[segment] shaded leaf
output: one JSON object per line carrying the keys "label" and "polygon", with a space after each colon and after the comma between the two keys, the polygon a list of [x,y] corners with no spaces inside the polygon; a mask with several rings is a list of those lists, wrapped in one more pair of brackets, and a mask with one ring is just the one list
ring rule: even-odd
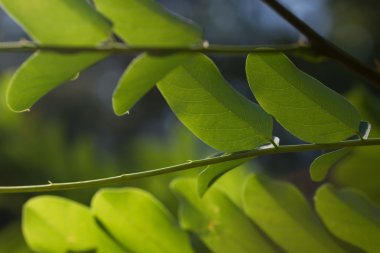
{"label": "shaded leaf", "polygon": [[380,155],[380,147],[360,147],[353,150],[349,156],[348,156],[336,166],[336,169],[332,173],[332,177],[335,182],[340,185],[354,187],[363,191],[367,193],[371,198],[380,203],[380,188],[379,184],[380,172],[379,168],[380,160],[379,153]]}
{"label": "shaded leaf", "polygon": [[[53,45],[78,46],[95,46],[107,39],[110,33],[110,24],[101,16],[84,0],[69,0],[65,1],[57,0],[46,1],[42,0],[29,1],[17,0],[1,0],[2,7],[22,26],[35,41],[41,44]],[[104,58],[105,55],[85,53],[87,54],[62,54],[47,52],[36,52],[33,56],[26,61],[16,72],[11,82],[7,96],[7,103],[12,110],[20,112],[28,109],[40,98],[52,89],[64,82],[69,80],[79,72],[96,62]]]}
{"label": "shaded leaf", "polygon": [[247,163],[237,168],[227,172],[219,178],[215,184],[215,187],[224,192],[239,208],[243,209],[243,202],[242,198],[243,190],[244,183],[249,176],[254,172],[262,169],[257,163],[253,162],[254,163]]}
{"label": "shaded leaf", "polygon": [[56,253],[64,253],[68,251],[76,252],[97,249],[97,252],[112,252],[119,253],[126,252],[121,249],[104,234],[98,227],[89,209],[81,204],[60,197],[50,196],[42,196],[31,199],[24,205],[23,212],[23,233],[27,243],[31,249],[38,252]]}
{"label": "shaded leaf", "polygon": [[262,236],[256,228],[239,208],[223,193],[215,188],[210,189],[208,193],[202,198],[198,196],[196,188],[196,180],[191,178],[182,178],[172,181],[171,188],[180,200],[179,218],[182,227],[197,234],[213,252],[220,253],[224,252],[228,253],[233,252],[237,253],[254,252],[275,252],[268,242]]}
{"label": "shaded leaf", "polygon": [[1,228],[0,233],[0,252],[8,253],[30,253],[32,252],[26,245],[22,236],[21,229],[21,225],[18,223],[11,223],[11,224]]}
{"label": "shaded leaf", "polygon": [[318,189],[315,198],[315,202],[317,211],[320,216],[329,230],[337,237],[361,248],[368,252],[378,252],[380,248],[380,208],[368,199],[363,193],[356,190],[347,188],[340,190],[331,185],[324,185]]}
{"label": "shaded leaf", "polygon": [[318,182],[324,180],[328,173],[329,169],[342,159],[349,154],[352,150],[351,148],[342,148],[344,149],[340,149],[330,152],[326,153],[318,157],[314,160],[310,166],[310,171],[311,179],[314,181]]}
{"label": "shaded leaf", "polygon": [[236,91],[226,82],[213,62],[205,56],[197,53],[196,55],[174,70],[162,80],[158,83],[158,88],[176,115],[182,122],[186,126],[198,137],[203,141],[214,148],[224,151],[231,152],[254,148],[262,144],[268,143],[272,137],[272,118],[267,114],[258,106],[244,97]]}
{"label": "shaded leaf", "polygon": [[168,56],[154,56],[147,54],[142,54],[131,62],[127,69],[119,81],[118,85],[113,95],[113,106],[114,110],[117,115],[122,115],[128,112],[136,102],[140,100],[153,86],[173,69],[191,56],[188,54],[175,54]]}
{"label": "shaded leaf", "polygon": [[113,30],[126,42],[130,45],[145,46],[186,46],[201,43],[201,32],[199,28],[189,21],[172,14],[166,10],[154,0],[94,0],[97,10],[111,20],[113,24]]}
{"label": "shaded leaf", "polygon": [[97,192],[92,201],[92,211],[100,222],[114,238],[118,240],[120,244],[134,252],[138,253],[153,252],[174,252],[193,252],[190,245],[188,237],[178,226],[174,218],[164,206],[155,198],[147,192],[134,188],[126,188],[122,189],[104,189]]}
{"label": "shaded leaf", "polygon": [[265,176],[254,174],[247,179],[243,195],[243,202],[244,208],[249,217],[274,241],[287,252],[314,252],[318,253],[323,252],[344,252],[333,240],[312,211],[305,199],[297,188],[291,184],[272,180]]}
{"label": "shaded leaf", "polygon": [[[252,157],[248,158],[247,158],[235,160],[207,166],[204,170],[202,170],[198,176],[197,184],[198,192],[200,196],[203,196],[206,191],[210,187],[223,175],[227,172],[243,164],[252,159],[254,158]],[[260,147],[257,149],[261,149],[274,148],[273,144],[269,144]],[[275,136],[273,141],[278,147],[279,143],[279,138]]]}
{"label": "shaded leaf", "polygon": [[245,158],[243,159],[235,160],[207,166],[204,170],[201,171],[197,178],[197,188],[199,196],[203,196],[206,192],[216,181],[220,177],[227,172],[247,162],[254,158]]}
{"label": "shaded leaf", "polygon": [[[318,157],[314,160],[310,166],[310,173],[312,180],[318,182],[324,180],[328,173],[330,169],[334,166],[349,154],[354,148],[343,148],[337,150],[326,153]],[[361,121],[359,128],[359,133],[362,139],[367,139],[369,135],[371,127],[370,123],[365,121]],[[349,139],[356,139],[360,138],[356,135]]]}
{"label": "shaded leaf", "polygon": [[260,105],[269,113],[285,128],[297,137],[305,141],[315,143],[324,143],[340,141],[356,134],[359,128],[360,118],[359,114],[355,108],[342,96],[325,86],[317,80],[296,68],[291,61],[282,54],[272,54],[268,55],[250,54],[247,59],[246,69],[249,85]]}
{"label": "shaded leaf", "polygon": [[[368,196],[378,204],[380,204],[380,186],[378,178],[380,178],[380,172],[379,168],[380,160],[380,147],[373,146],[371,147],[360,147],[354,149],[350,155],[336,165],[334,170],[331,175],[332,180],[339,185],[349,187],[353,187],[365,192]],[[380,115],[380,99],[370,91],[364,89],[364,86],[359,86],[349,92],[348,97],[353,104],[358,108],[363,118],[368,119],[371,123],[371,128],[370,137],[380,137],[380,123],[378,115]]]}

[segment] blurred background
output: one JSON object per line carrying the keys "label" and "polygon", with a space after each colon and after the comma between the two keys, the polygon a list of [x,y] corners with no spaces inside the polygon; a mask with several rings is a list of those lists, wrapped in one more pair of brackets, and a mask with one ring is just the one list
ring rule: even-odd
{"label": "blurred background", "polygon": [[[6,87],[13,72],[29,55],[22,54],[0,53],[0,185],[20,185],[83,180],[116,175],[167,166],[193,159],[203,158],[216,152],[198,140],[176,119],[157,90],[153,89],[131,110],[129,115],[118,117],[113,113],[111,101],[113,91],[120,76],[134,56],[113,56],[84,71],[77,79],[63,85],[44,97],[27,113],[15,114],[6,107],[4,99]],[[256,45],[292,43],[306,39],[270,9],[258,0],[207,0],[159,0],[167,8],[198,23],[204,29],[204,38],[212,44]],[[376,60],[380,55],[380,34],[378,26],[380,22],[380,2],[376,0],[281,0],[285,5],[322,35],[335,43],[340,47],[369,65],[376,66]],[[293,57],[294,62],[302,69],[335,90],[346,95],[362,114],[362,118],[371,122],[373,128],[371,136],[380,136],[380,101],[379,92],[368,88],[364,81],[334,62],[313,63]],[[380,174],[380,148],[359,148],[346,160],[340,163],[327,179],[340,185],[357,187],[365,191],[380,204],[380,186],[376,180]],[[256,159],[249,167],[267,172],[273,176],[294,182],[310,199],[318,185],[310,180],[308,169],[311,162],[321,151],[263,157]],[[0,252],[28,252],[23,244],[19,226],[22,204],[35,194],[1,194],[0,199]],[[244,70],[245,56],[231,56],[211,55],[227,80],[244,95],[254,100],[247,84]],[[131,182],[127,186],[137,186],[147,189],[164,202],[175,215],[177,201],[167,188],[170,180],[179,175],[196,175],[200,169]],[[0,41],[16,41],[29,38],[21,28],[1,10],[0,15]],[[54,193],[88,204],[96,189],[87,189]],[[293,144],[301,142],[286,132],[281,126],[275,125],[274,135],[279,136],[282,144]]]}

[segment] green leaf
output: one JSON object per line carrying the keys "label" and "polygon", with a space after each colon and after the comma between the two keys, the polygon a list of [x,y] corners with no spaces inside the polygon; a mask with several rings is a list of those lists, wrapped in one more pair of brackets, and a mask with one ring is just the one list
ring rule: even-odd
{"label": "green leaf", "polygon": [[254,163],[247,163],[237,168],[227,172],[219,178],[215,184],[215,188],[216,187],[223,192],[233,201],[235,205],[242,209],[243,209],[243,203],[242,196],[244,183],[246,180],[253,172],[263,170],[257,163],[253,162]]}
{"label": "green leaf", "polygon": [[56,253],[64,253],[68,251],[87,251],[97,249],[99,253],[111,252],[116,253],[126,252],[121,249],[99,229],[89,209],[81,204],[60,197],[50,196],[42,196],[31,199],[24,205],[23,212],[23,233],[27,243],[31,249],[38,252]]}
{"label": "green leaf", "polygon": [[7,104],[13,111],[20,112],[26,111],[44,95],[54,88],[58,86],[63,82],[68,81],[76,74],[80,71],[90,66],[96,62],[102,60],[105,56],[101,54],[82,53],[75,55],[67,55],[44,52],[37,52],[24,62],[21,67],[17,70],[12,79],[7,92]]}
{"label": "green leaf", "polygon": [[166,10],[154,0],[94,0],[95,4],[99,12],[111,20],[113,24],[113,29],[124,41],[133,46],[187,46],[201,43],[201,32],[199,28],[189,21],[172,14]]}
{"label": "green leaf", "polygon": [[[330,169],[334,166],[350,153],[354,148],[344,148],[340,149],[330,152],[326,153],[316,158],[313,162],[310,167],[310,173],[312,180],[318,182],[324,180],[328,173]],[[366,139],[368,138],[371,128],[371,123],[364,121],[360,121],[359,132],[361,138]],[[358,136],[354,136],[352,139],[358,139]]]}
{"label": "green leaf", "polygon": [[123,189],[104,189],[97,192],[92,201],[92,211],[100,222],[109,232],[116,239],[125,247],[136,253],[155,252],[171,252],[175,253],[180,252],[193,252],[190,245],[188,237],[178,226],[174,218],[164,206],[155,198],[147,192],[133,188],[125,188]]}
{"label": "green leaf", "polygon": [[207,144],[219,150],[230,152],[254,148],[262,144],[268,143],[272,137],[272,118],[267,114],[258,106],[244,97],[236,91],[226,82],[213,62],[208,58],[201,54],[196,54],[195,56],[174,70],[162,80],[158,84],[158,88],[176,115],[182,122],[186,126],[198,137]]}
{"label": "green leaf", "polygon": [[380,208],[370,201],[363,193],[356,190],[348,188],[340,190],[337,189],[331,185],[324,185],[318,189],[315,198],[316,210],[329,230],[337,237],[361,248],[367,252],[378,252],[380,248]]}
{"label": "green leaf", "polygon": [[325,86],[317,80],[296,68],[288,58],[282,54],[274,54],[268,55],[250,54],[247,59],[246,69],[249,85],[260,105],[280,123],[285,128],[297,137],[305,141],[315,143],[326,143],[340,141],[358,133],[360,117],[356,109],[342,96]]}
{"label": "green leaf", "polygon": [[118,85],[113,95],[113,106],[114,110],[117,115],[122,115],[128,112],[133,106],[137,102],[160,80],[165,76],[173,69],[186,60],[190,58],[190,54],[175,54],[167,56],[155,56],[147,54],[143,54],[133,60],[119,81]]}
{"label": "green leaf", "polygon": [[[65,1],[57,0],[46,1],[42,0],[29,1],[17,0],[1,0],[2,7],[22,26],[35,41],[41,44],[54,45],[77,46],[95,46],[106,40],[110,34],[110,24],[100,15],[84,0],[69,0]],[[64,82],[69,80],[79,72],[98,61],[104,58],[104,54],[63,54],[44,52],[37,52],[22,65],[16,72],[11,82],[7,95],[7,103],[12,110],[20,112],[27,110],[40,98],[52,89]]]}
{"label": "green leaf", "polygon": [[247,162],[254,158],[245,158],[243,159],[235,160],[207,166],[204,170],[201,171],[197,178],[197,188],[199,196],[202,197],[206,192],[218,179],[219,178],[227,172]]}
{"label": "green leaf", "polygon": [[182,227],[197,234],[213,252],[221,253],[225,252],[228,253],[232,252],[236,253],[255,252],[275,252],[273,249],[256,228],[239,208],[223,193],[215,188],[210,189],[208,193],[202,198],[198,196],[196,188],[196,180],[191,178],[181,178],[173,181],[171,187],[174,192],[180,200],[179,218]]}
{"label": "green leaf", "polygon": [[48,0],[50,1],[42,0],[25,1],[23,0],[0,0],[2,6],[12,18],[16,20],[30,36],[33,40],[41,44],[53,45],[76,46],[93,46],[101,42],[110,35],[110,24],[100,15],[84,0]]}
{"label": "green leaf", "polygon": [[272,239],[287,252],[313,252],[317,253],[324,252],[344,252],[334,241],[329,235],[311,209],[299,190],[291,184],[272,180],[265,176],[261,175],[252,175],[247,179],[243,195],[243,202],[244,208],[249,217]]}
{"label": "green leaf", "polygon": [[[201,43],[202,39],[200,29],[192,23],[170,13],[153,0],[123,0],[101,1],[95,0],[97,9],[112,21],[114,26],[114,31],[126,42],[130,45],[147,46],[187,46]],[[134,60],[127,69],[120,80],[113,96],[113,104],[114,110],[117,115],[122,115],[128,112],[132,106],[160,80],[173,69],[184,61],[189,58],[189,54],[176,54],[164,56],[156,56],[147,54],[143,54]]]}
{"label": "green leaf", "polygon": [[[235,160],[207,166],[204,170],[202,170],[198,176],[197,181],[198,194],[202,197],[211,186],[223,175],[229,171],[245,163],[254,158],[250,157],[252,158],[247,158]],[[274,148],[273,144],[269,144],[258,148],[259,149]],[[276,137],[274,139],[274,144],[275,142],[278,147],[279,143],[279,139],[280,138]]]}
{"label": "green leaf", "polygon": [[380,161],[379,153],[380,155],[380,147],[361,147],[353,150],[351,154],[345,159],[337,164],[336,168],[332,173],[332,179],[338,184],[344,186],[348,186],[356,188],[364,192],[370,196],[370,198],[376,201],[380,204],[380,187],[379,183],[380,173],[379,167]]}
{"label": "green leaf", "polygon": [[319,182],[324,180],[328,173],[329,169],[342,159],[349,154],[352,150],[351,148],[342,148],[344,149],[340,149],[330,152],[326,153],[318,157],[314,160],[310,166],[310,174],[313,181]]}

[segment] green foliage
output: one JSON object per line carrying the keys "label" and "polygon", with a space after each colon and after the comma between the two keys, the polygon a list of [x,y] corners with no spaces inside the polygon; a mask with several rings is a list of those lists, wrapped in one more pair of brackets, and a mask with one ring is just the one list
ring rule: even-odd
{"label": "green foliage", "polygon": [[311,179],[318,182],[324,180],[328,173],[330,168],[332,167],[338,162],[346,156],[353,150],[349,148],[342,148],[344,149],[340,149],[330,152],[326,153],[318,157],[314,160],[310,166],[310,173]]}
{"label": "green foliage", "polygon": [[258,231],[249,221],[242,211],[237,208],[234,204],[224,193],[219,190],[215,189],[210,190],[202,199],[198,196],[196,189],[196,180],[189,178],[181,178],[174,181],[171,186],[174,191],[177,195],[180,201],[179,217],[181,225],[184,229],[191,231],[199,236],[210,249],[214,252],[254,252],[258,251],[263,252],[274,252],[271,246],[265,240]]}
{"label": "green foliage", "polygon": [[174,218],[161,203],[148,193],[138,189],[103,189],[96,194],[92,201],[92,210],[97,219],[104,227],[108,231],[110,235],[121,243],[123,247],[131,250],[131,252],[174,252],[192,252],[187,235],[181,231],[176,223]]}
{"label": "green foliage", "polygon": [[[50,196],[35,197],[24,206],[23,229],[29,246],[38,252],[63,252],[90,249],[102,251],[103,247],[107,246],[107,252],[193,252],[199,246],[193,239],[191,246],[185,231],[190,232],[202,241],[213,252],[348,252],[352,252],[356,248],[344,244],[343,240],[369,252],[375,252],[379,247],[377,240],[379,233],[380,209],[369,200],[363,193],[350,189],[337,190],[330,185],[323,185],[317,192],[315,199],[316,208],[322,220],[318,219],[301,193],[292,184],[277,181],[261,174],[247,174],[247,170],[225,174],[202,198],[198,196],[195,178],[180,178],[173,181],[170,187],[181,202],[178,213],[181,230],[176,221],[161,203],[150,194],[135,188],[109,189],[100,190],[94,197],[90,209],[72,201]],[[244,185],[240,181],[243,177],[247,178]],[[239,190],[231,191],[231,185]],[[243,202],[243,207],[238,203],[240,198]]]}
{"label": "green foliage", "polygon": [[[366,147],[356,148],[342,161],[337,164],[335,169],[332,173],[331,178],[336,184],[346,186],[357,188],[369,195],[376,203],[380,204],[380,187],[378,179],[380,176],[379,163],[380,165],[380,147],[375,146],[373,147]],[[380,137],[380,124],[378,115],[380,115],[380,101],[370,91],[363,88],[356,88],[349,93],[348,97],[360,112],[363,118],[371,122],[371,132],[368,137]]]}
{"label": "green foliage", "polygon": [[252,175],[247,180],[243,195],[243,199],[244,209],[252,220],[272,239],[278,244],[282,246],[287,252],[344,252],[334,241],[320,223],[308,205],[305,199],[295,186],[288,183],[272,181],[268,178],[261,175]]}
{"label": "green foliage", "polygon": [[189,55],[183,54],[178,54],[167,56],[154,56],[147,54],[143,54],[133,60],[121,78],[115,91],[113,97],[113,104],[114,110],[117,115],[122,115],[128,112],[139,99],[143,96],[160,80],[165,77],[168,73],[190,57]]}
{"label": "green foliage", "polygon": [[79,55],[62,55],[54,53],[42,52],[37,52],[24,62],[22,66],[18,69],[13,78],[9,87],[7,97],[7,103],[11,109],[17,112],[27,111],[38,99],[63,82],[68,81],[76,76],[78,72],[88,67],[94,63],[104,58],[104,56],[87,53],[82,53]]}
{"label": "green foliage", "polygon": [[70,251],[87,251],[96,249],[99,252],[125,252],[114,243],[106,235],[97,225],[89,209],[78,203],[58,197],[52,196],[41,196],[28,201],[25,205],[23,211],[23,233],[28,244],[34,251],[41,252],[55,252],[64,253]]}
{"label": "green foliage", "polygon": [[[201,36],[200,29],[193,24],[181,18],[166,11],[158,4],[154,1],[150,0],[139,1],[133,0],[114,0],[112,1],[95,1],[97,9],[108,18],[112,21],[114,32],[130,45],[145,46],[186,46],[198,44],[202,41]],[[165,56],[161,55],[157,56],[144,54],[134,60],[129,66],[121,78],[115,91],[113,97],[113,104],[114,110],[117,115],[121,115],[127,113],[135,103],[159,81],[173,69],[190,56],[181,54]],[[147,31],[149,31],[150,37],[146,36]]]}
{"label": "green foliage", "polygon": [[[25,2],[25,1],[2,0],[1,4],[10,15],[19,22],[32,38],[39,43],[48,45],[85,46],[95,46],[106,40],[110,33],[110,27],[107,21],[92,9],[85,0],[72,0],[66,1],[54,0],[46,2],[42,0]],[[12,79],[8,92],[7,99],[8,104],[12,110],[19,112],[27,110],[41,97],[60,84],[73,78],[82,70],[105,57],[104,55],[86,53],[71,55],[63,55],[55,53],[43,52],[36,52],[19,68]]]}
{"label": "green foliage", "polygon": [[198,177],[197,183],[198,195],[203,196],[209,187],[210,187],[215,183],[218,178],[227,172],[245,163],[250,160],[252,159],[250,158],[244,158],[246,159],[242,159],[230,161],[218,164],[212,165],[207,166],[204,170],[201,171]]}
{"label": "green foliage", "polygon": [[[162,203],[147,192],[133,188],[100,190],[94,197],[90,207],[60,197],[44,196],[34,198],[26,203],[23,210],[23,232],[29,247],[36,252],[193,252],[206,248],[214,252],[344,252],[355,248],[375,253],[380,247],[377,239],[380,235],[380,209],[368,199],[365,194],[355,190],[338,190],[330,185],[321,186],[316,194],[315,203],[319,218],[300,191],[291,184],[274,180],[260,174],[249,175],[248,170],[230,171],[253,158],[242,158],[204,167],[197,178],[181,178],[173,181],[171,188],[180,202],[178,223]],[[346,99],[298,69],[282,54],[250,54],[247,59],[246,69],[249,85],[260,106],[247,99],[230,86],[211,59],[201,53],[153,54],[143,53],[131,63],[121,78],[113,96],[113,104],[116,115],[125,114],[156,84],[175,115],[194,135],[213,148],[228,153],[255,149],[259,151],[265,149],[275,150],[280,147],[277,139],[272,137],[273,117],[289,132],[304,141],[312,143],[330,143],[358,137],[364,140],[368,137],[369,127],[362,133],[359,113]],[[25,29],[34,41],[43,45],[64,46],[95,46],[112,44],[112,31],[130,46],[147,46],[203,48],[201,30],[191,22],[170,13],[153,0],[95,0],[93,4],[86,0],[44,1],[0,0],[3,8]],[[92,53],[64,54],[49,52],[35,52],[14,74],[7,93],[7,104],[15,111],[26,111],[42,96],[62,83],[76,77],[79,72],[109,55]],[[53,131],[40,139],[20,137],[26,145],[40,147],[32,150],[10,144],[5,153],[12,157],[27,153],[28,166],[60,168],[60,178],[66,178],[74,164],[88,169],[73,175],[79,178],[92,174],[90,169],[98,167],[90,158],[94,154],[85,142],[75,145],[71,154],[61,142],[60,132]],[[376,177],[368,181],[368,174],[364,176],[357,169],[365,162],[371,161],[375,166],[366,164],[366,170],[378,173],[378,148],[352,149],[344,148],[318,157],[311,166],[312,180],[323,180],[332,166],[337,165],[333,178],[344,185],[353,185],[364,190],[370,196],[378,199],[380,188]],[[44,163],[40,162],[41,150],[49,154]],[[352,150],[353,154],[339,164],[336,162]],[[379,113],[378,104],[371,109]],[[34,131],[31,125],[27,130]]]}
{"label": "green foliage", "polygon": [[154,0],[111,0],[107,1],[101,0],[94,1],[99,12],[101,13],[112,21],[114,32],[130,45],[145,46],[186,46],[194,44],[199,44],[201,41],[201,34],[200,29],[191,22],[170,13],[166,10]]}
{"label": "green foliage", "polygon": [[331,185],[323,185],[317,192],[315,197],[316,207],[318,213],[330,231],[339,238],[357,246],[363,249],[367,252],[377,252],[380,248],[380,243],[379,239],[380,235],[380,208],[373,203],[362,193],[353,189],[345,189],[339,190]]}
{"label": "green foliage", "polygon": [[261,108],[241,95],[230,86],[223,78],[214,63],[204,55],[198,54],[182,65],[174,70],[167,76],[159,82],[158,87],[171,108],[184,125],[188,127],[194,134],[207,144],[217,149],[230,152],[254,148],[262,144],[268,143],[271,139],[272,133],[272,120],[270,116],[264,112]]}
{"label": "green foliage", "polygon": [[[314,160],[310,166],[310,171],[311,179],[317,182],[324,180],[327,175],[329,171],[333,166],[337,164],[351,152],[352,152],[353,148],[342,148],[322,155],[318,157]],[[363,139],[367,139],[370,133],[371,129],[371,124],[365,121],[361,121],[360,123],[358,135]],[[358,138],[357,136],[353,139]]]}
{"label": "green foliage", "polygon": [[260,55],[250,54],[247,59],[246,71],[250,87],[259,103],[267,112],[274,116],[277,121],[285,128],[297,137],[305,141],[315,143],[323,143],[339,141],[357,134],[360,121],[360,116],[356,109],[342,96],[325,86],[315,79],[298,69],[283,54]]}

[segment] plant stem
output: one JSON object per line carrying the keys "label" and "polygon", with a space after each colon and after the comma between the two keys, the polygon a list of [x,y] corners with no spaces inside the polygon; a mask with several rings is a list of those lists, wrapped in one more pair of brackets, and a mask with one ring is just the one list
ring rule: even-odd
{"label": "plant stem", "polygon": [[90,180],[73,182],[59,183],[54,183],[48,180],[49,184],[38,185],[16,186],[6,186],[0,187],[0,193],[10,193],[33,192],[43,192],[56,191],[94,187],[100,187],[118,183],[125,183],[137,179],[160,175],[191,169],[238,159],[247,158],[252,158],[261,155],[278,154],[283,153],[300,152],[316,150],[336,149],[339,148],[348,147],[369,146],[380,145],[380,138],[372,138],[374,139],[360,140],[351,140],[333,143],[319,144],[286,145],[265,149],[256,149],[228,154],[216,157],[208,158],[200,160],[195,160],[180,164],[157,169],[134,173],[120,175],[112,177]]}
{"label": "plant stem", "polygon": [[43,45],[37,44],[31,41],[21,41],[17,42],[0,42],[0,52],[22,53],[40,51],[47,51],[65,54],[70,54],[87,52],[96,53],[119,54],[133,54],[145,52],[160,55],[182,52],[189,53],[196,53],[196,52],[208,54],[212,53],[233,54],[243,55],[250,53],[266,53],[287,52],[300,53],[312,51],[310,47],[306,45],[295,44],[281,45],[268,45],[246,46],[222,45],[210,45],[204,46],[200,45],[187,47],[174,47],[140,46],[129,46],[123,43],[111,43],[93,47],[89,46],[75,46],[53,45]]}
{"label": "plant stem", "polygon": [[380,73],[373,69],[367,66],[350,55],[329,41],[325,39],[304,22],[297,17],[280,3],[276,0],[261,0],[269,6],[274,10],[289,23],[300,32],[306,36],[310,42],[311,46],[321,55],[333,59],[337,61],[349,69],[360,75],[369,81],[375,88],[380,89]]}

